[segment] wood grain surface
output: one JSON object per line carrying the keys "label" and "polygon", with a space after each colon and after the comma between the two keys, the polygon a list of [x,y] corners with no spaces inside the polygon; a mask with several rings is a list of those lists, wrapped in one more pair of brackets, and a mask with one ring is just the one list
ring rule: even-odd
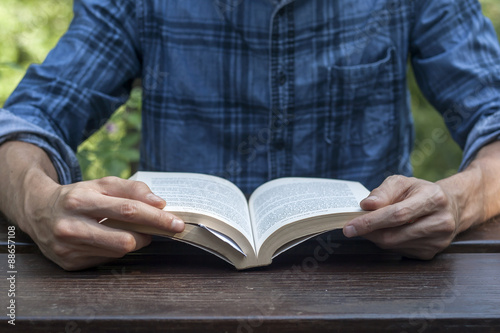
{"label": "wood grain surface", "polygon": [[[325,240],[312,239],[306,244],[279,257],[268,267],[239,272],[222,260],[189,246],[170,241],[158,241],[146,251],[129,255],[110,264],[79,272],[66,272],[43,257],[27,238],[24,247],[32,250],[16,254],[16,332],[152,332],[156,331],[181,332],[323,332],[458,332],[463,331],[500,332],[500,254],[493,246],[500,238],[499,222],[489,224],[456,238],[458,252],[451,249],[430,261],[409,260],[375,248],[371,253],[369,243],[361,240],[347,240],[337,233],[332,233]],[[8,285],[6,279],[0,279],[1,306],[5,309]],[[0,270],[7,273],[7,253],[0,255]],[[14,331],[5,318],[0,324],[0,332]]]}

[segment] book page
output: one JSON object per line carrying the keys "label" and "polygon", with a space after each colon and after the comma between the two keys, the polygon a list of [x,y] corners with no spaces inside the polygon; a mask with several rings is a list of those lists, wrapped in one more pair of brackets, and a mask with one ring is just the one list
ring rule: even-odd
{"label": "book page", "polygon": [[250,198],[250,214],[253,221],[253,231],[257,250],[268,236],[284,225],[290,223],[307,218],[316,216],[342,212],[354,212],[361,211],[359,204],[370,192],[358,182],[311,178],[282,178],[267,183],[258,188]]}
{"label": "book page", "polygon": [[232,226],[238,230],[249,239],[250,243],[253,244],[253,239],[246,197],[242,193],[233,183],[218,177],[200,174],[184,173],[177,173],[171,172],[167,173],[157,172],[138,172],[132,179],[145,182],[155,194],[163,198],[167,203],[165,210],[176,212],[191,212],[198,213],[210,216],[222,221]]}

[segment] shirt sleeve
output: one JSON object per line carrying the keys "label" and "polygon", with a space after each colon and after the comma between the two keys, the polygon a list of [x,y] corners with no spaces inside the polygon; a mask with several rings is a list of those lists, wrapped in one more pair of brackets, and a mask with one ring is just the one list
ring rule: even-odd
{"label": "shirt sleeve", "polygon": [[74,18],[67,32],[41,65],[32,65],[19,85],[0,110],[0,144],[8,140],[18,140],[36,144],[47,152],[57,170],[60,183],[65,184],[80,180],[81,174],[75,152],[79,144],[88,137],[107,120],[112,113],[127,100],[133,80],[140,75],[141,65],[138,42],[135,1],[99,0],[74,0]]}
{"label": "shirt sleeve", "polygon": [[500,138],[500,49],[498,40],[492,24],[482,13],[478,0],[426,0],[415,2],[414,18],[410,49],[415,76],[425,96],[441,114],[455,141],[460,145],[464,152],[460,169],[464,169],[474,158],[479,150],[485,145]]}

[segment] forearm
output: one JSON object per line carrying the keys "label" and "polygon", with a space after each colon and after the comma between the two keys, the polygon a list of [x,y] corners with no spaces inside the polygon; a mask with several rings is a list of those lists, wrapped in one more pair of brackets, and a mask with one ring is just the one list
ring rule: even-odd
{"label": "forearm", "polygon": [[182,232],[185,224],[172,214],[162,210],[165,205],[165,201],[154,195],[144,183],[112,177],[66,185],[60,185],[57,181],[57,173],[49,158],[42,149],[30,144],[19,142],[9,142],[0,146],[0,208],[7,217],[18,225],[20,229],[29,234],[45,255],[65,269],[74,270],[93,266],[122,256],[145,246],[151,242],[150,236],[134,232],[114,229],[98,223],[104,217],[127,222],[141,224],[171,232]]}
{"label": "forearm", "polygon": [[498,200],[498,193],[500,193],[500,142],[497,141],[488,145],[481,149],[472,163],[462,172],[450,177],[437,182],[450,195],[455,199],[458,225],[457,226],[457,232],[462,232],[475,225],[482,223],[495,216],[500,214],[500,200]]}
{"label": "forearm", "polygon": [[0,209],[5,215],[10,220],[16,224],[24,231],[29,233],[29,225],[25,223],[26,219],[26,206],[29,193],[35,193],[40,194],[49,189],[57,186],[57,173],[47,154],[41,149],[34,145],[27,143],[16,141],[10,141],[0,145],[0,189]]}

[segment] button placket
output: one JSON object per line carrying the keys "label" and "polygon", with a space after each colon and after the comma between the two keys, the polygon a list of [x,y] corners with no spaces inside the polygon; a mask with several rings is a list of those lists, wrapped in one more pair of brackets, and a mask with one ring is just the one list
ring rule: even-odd
{"label": "button placket", "polygon": [[284,120],[289,118],[290,107],[293,103],[292,83],[291,76],[293,73],[293,51],[290,47],[293,43],[294,34],[289,32],[291,28],[293,31],[293,5],[289,5],[280,10],[274,18],[271,47],[271,70],[272,82],[271,87],[272,105],[270,118],[271,134],[271,138],[269,148],[270,166],[269,175],[270,179],[285,176],[289,172],[290,166],[291,152],[288,151],[287,146],[290,135],[289,125]]}

